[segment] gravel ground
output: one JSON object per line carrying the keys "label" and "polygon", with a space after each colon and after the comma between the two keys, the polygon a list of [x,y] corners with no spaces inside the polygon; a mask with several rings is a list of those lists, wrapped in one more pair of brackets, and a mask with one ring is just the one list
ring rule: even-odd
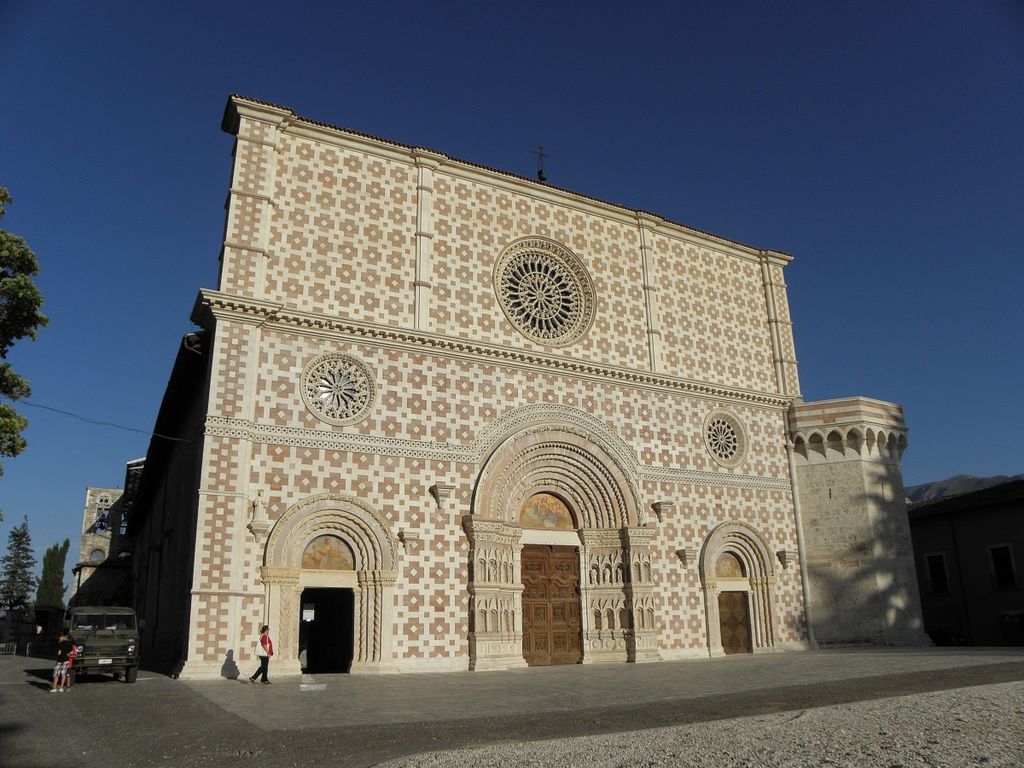
{"label": "gravel ground", "polygon": [[1017,682],[943,691],[781,713],[614,734],[537,742],[512,742],[483,748],[425,753],[381,764],[381,768],[478,768],[520,766],[553,766],[597,768],[651,768],[655,766],[760,768],[799,767],[962,768],[966,766],[1024,768],[1024,683]]}

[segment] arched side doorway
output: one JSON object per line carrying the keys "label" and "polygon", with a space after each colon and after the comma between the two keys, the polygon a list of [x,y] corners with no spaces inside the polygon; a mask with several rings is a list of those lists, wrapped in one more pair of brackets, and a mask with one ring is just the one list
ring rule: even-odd
{"label": "arched side doorway", "polygon": [[[626,446],[602,439],[608,429],[588,414],[573,412],[575,423],[552,424],[549,413],[532,424],[527,415],[517,414],[509,433],[495,440],[487,451],[473,498],[472,513],[462,520],[470,543],[470,592],[471,598],[470,669],[506,668],[523,665],[523,548],[529,544],[577,546],[580,581],[580,620],[584,663],[604,661],[642,661],[659,659],[657,633],[652,549],[653,529],[644,526],[645,514],[639,500],[637,480],[623,454]],[[575,515],[576,531],[561,531],[559,541],[536,540],[536,533],[524,528],[519,516],[527,501],[539,493],[558,497]],[[508,562],[509,570],[482,568],[480,563]],[[491,614],[504,618],[496,624],[480,621]],[[602,578],[604,564],[612,566],[607,578]],[[609,608],[613,619],[607,622]]]}
{"label": "arched side doorway", "polygon": [[700,575],[704,592],[709,655],[714,656],[736,653],[757,653],[774,649],[776,640],[775,609],[772,596],[775,582],[774,568],[768,549],[759,535],[751,527],[737,523],[723,523],[711,531],[703,545],[700,561]]}
{"label": "arched side doorway", "polygon": [[[275,524],[268,538],[261,575],[265,588],[265,613],[268,623],[277,627],[278,663],[282,675],[300,672],[300,623],[303,590],[352,589],[352,672],[380,670],[391,660],[392,610],[397,564],[396,546],[383,519],[369,504],[357,498],[338,494],[323,494],[308,498],[289,508]],[[337,539],[351,558],[351,564],[328,561],[325,569],[322,558],[314,567],[309,558],[312,543]],[[348,610],[346,597],[335,601],[332,595],[320,595],[337,610]]]}

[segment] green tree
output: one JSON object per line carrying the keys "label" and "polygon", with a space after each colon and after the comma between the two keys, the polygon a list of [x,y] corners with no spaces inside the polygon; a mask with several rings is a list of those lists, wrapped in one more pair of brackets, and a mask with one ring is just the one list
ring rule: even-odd
{"label": "green tree", "polygon": [[[35,338],[38,329],[47,324],[48,320],[40,311],[42,297],[33,280],[40,270],[35,255],[23,238],[0,228],[0,399],[16,400],[29,396],[30,390],[27,380],[15,374],[5,359],[14,342],[24,337]],[[0,402],[0,456],[16,456],[24,450],[26,444],[21,434],[28,422],[7,403]],[[0,220],[5,213],[5,206],[12,201],[7,189],[0,187]],[[4,469],[0,463],[0,475]]]}
{"label": "green tree", "polygon": [[33,554],[26,516],[20,525],[14,527],[9,534],[7,552],[0,561],[0,606],[12,612],[23,613],[28,609],[35,581],[33,573],[36,562]]}
{"label": "green tree", "polygon": [[64,584],[64,574],[66,558],[70,545],[69,539],[65,539],[62,544],[56,544],[48,548],[44,554],[41,577],[39,581],[36,599],[36,608],[65,608],[63,599],[66,588]]}

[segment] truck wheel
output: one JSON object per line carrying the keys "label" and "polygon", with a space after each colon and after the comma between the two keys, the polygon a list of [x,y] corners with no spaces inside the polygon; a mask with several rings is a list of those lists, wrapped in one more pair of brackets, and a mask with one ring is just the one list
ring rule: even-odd
{"label": "truck wheel", "polygon": [[124,674],[124,681],[127,683],[135,683],[137,678],[138,666],[130,666],[126,668]]}

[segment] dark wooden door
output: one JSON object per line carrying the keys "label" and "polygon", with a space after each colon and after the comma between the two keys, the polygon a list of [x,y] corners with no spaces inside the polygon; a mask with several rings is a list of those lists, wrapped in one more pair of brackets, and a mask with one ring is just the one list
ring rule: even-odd
{"label": "dark wooden door", "polygon": [[582,662],[579,583],[579,557],[576,548],[527,545],[522,550],[524,656],[529,665],[573,664]]}
{"label": "dark wooden door", "polygon": [[721,641],[725,654],[748,653],[752,652],[750,621],[746,591],[721,592],[718,597]]}

